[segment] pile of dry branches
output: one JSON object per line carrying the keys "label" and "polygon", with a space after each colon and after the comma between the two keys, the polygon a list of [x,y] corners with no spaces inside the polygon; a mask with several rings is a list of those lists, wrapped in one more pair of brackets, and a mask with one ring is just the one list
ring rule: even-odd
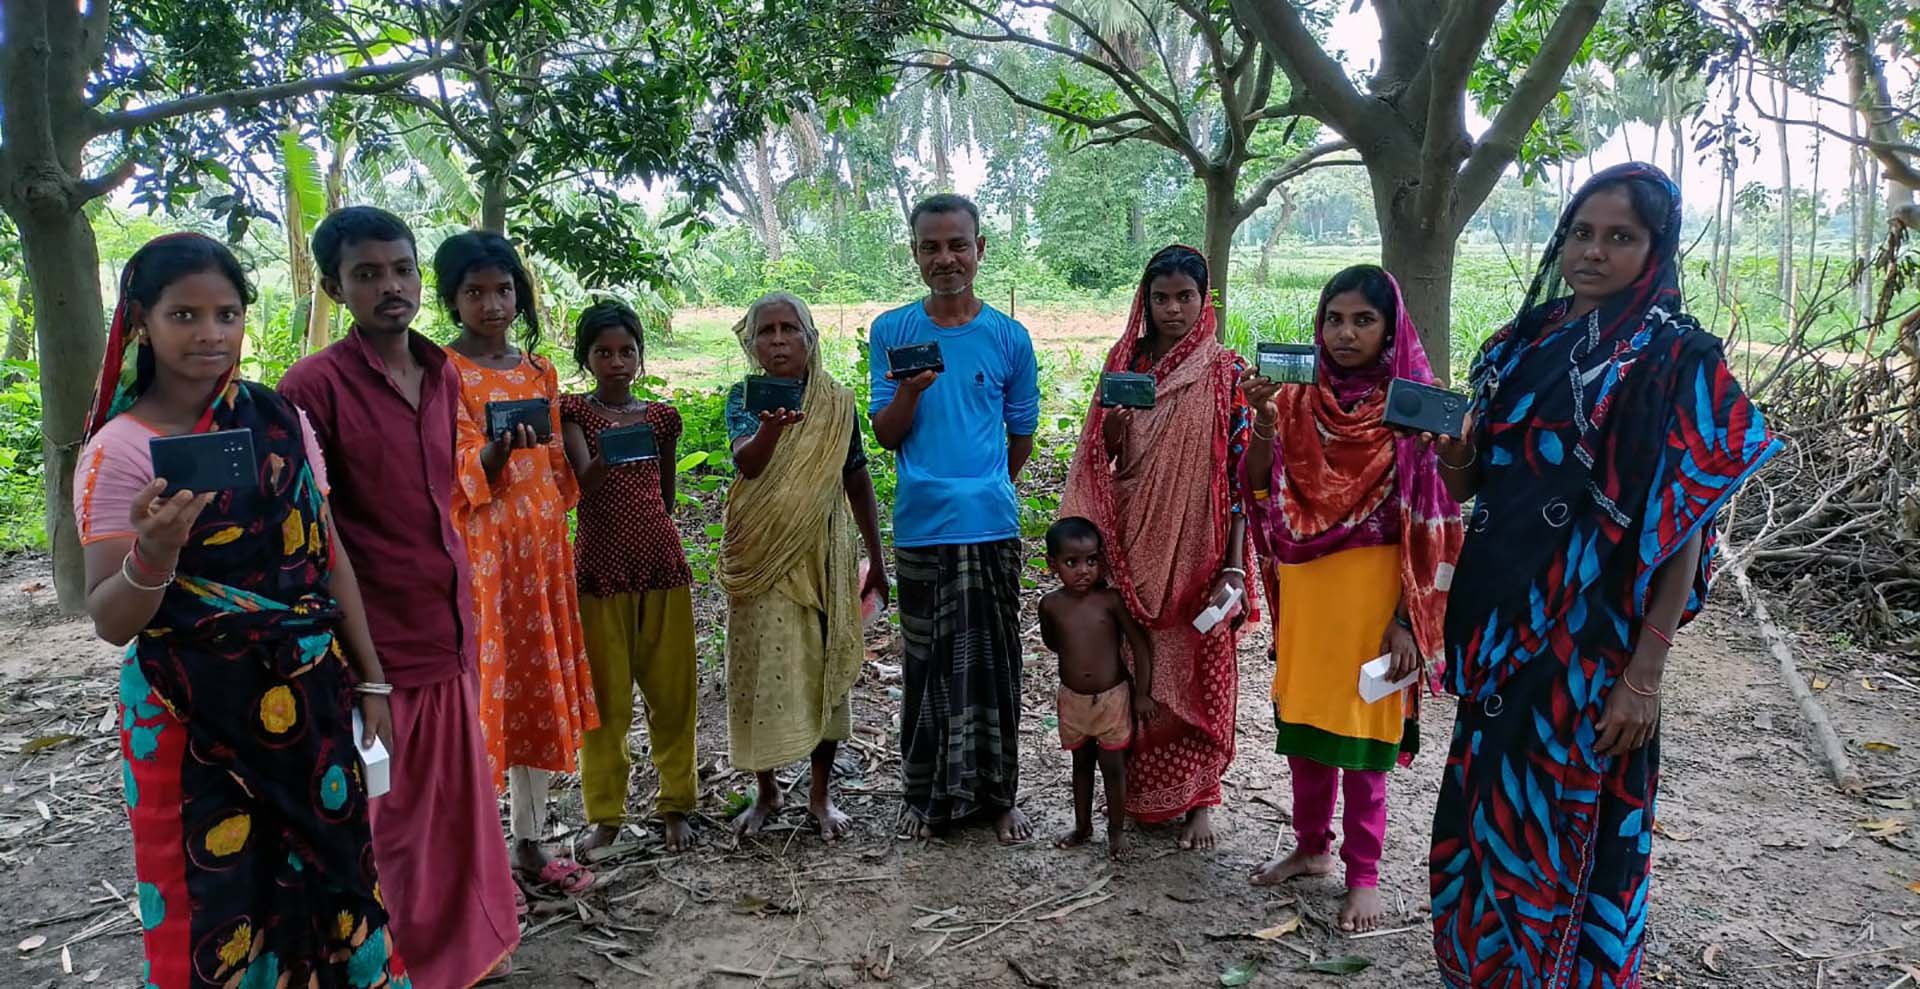
{"label": "pile of dry branches", "polygon": [[[1788,449],[1742,493],[1730,512],[1728,565],[1744,565],[1755,582],[1774,591],[1810,630],[1846,635],[1863,644],[1920,655],[1920,341],[1920,306],[1906,290],[1915,284],[1920,260],[1904,248],[1905,230],[1896,229],[1871,264],[1810,292],[1787,342],[1773,347],[1746,347],[1736,361],[1774,428],[1788,440]],[[1813,327],[1836,310],[1861,277],[1879,282],[1876,309],[1842,334],[1817,339]]]}

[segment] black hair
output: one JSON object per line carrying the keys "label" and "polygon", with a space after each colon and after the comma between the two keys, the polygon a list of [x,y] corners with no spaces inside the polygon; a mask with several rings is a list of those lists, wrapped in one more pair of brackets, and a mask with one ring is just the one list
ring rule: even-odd
{"label": "black hair", "polygon": [[313,233],[311,250],[321,278],[341,279],[340,267],[343,249],[365,241],[404,242],[418,254],[416,238],[407,224],[392,213],[372,206],[353,206],[337,210],[324,218]]}
{"label": "black hair", "polygon": [[573,352],[574,359],[582,369],[588,368],[588,359],[594,343],[604,331],[617,328],[625,330],[633,337],[638,352],[644,356],[645,343],[638,315],[632,308],[620,300],[608,298],[599,300],[582,311],[577,319]]}
{"label": "black hair", "polygon": [[531,278],[522,260],[508,240],[499,234],[483,231],[469,231],[448,237],[436,251],[433,261],[438,295],[454,324],[460,325],[456,301],[460,287],[467,275],[477,270],[496,269],[510,276],[515,290],[516,311],[526,322],[522,345],[524,350],[532,352],[540,341],[540,329]]}
{"label": "black hair", "polygon": [[1103,540],[1101,532],[1093,522],[1081,516],[1066,516],[1054,522],[1045,533],[1045,546],[1048,557],[1057,556],[1063,544],[1070,540],[1090,539],[1097,550],[1103,548]]}
{"label": "black hair", "polygon": [[917,224],[922,217],[930,214],[965,213],[972,219],[976,237],[980,231],[980,213],[976,204],[966,197],[949,193],[942,193],[925,198],[915,205],[909,214],[909,229],[917,235]]}
{"label": "black hair", "polygon": [[[161,236],[149,241],[134,253],[123,268],[121,288],[123,302],[139,304],[144,314],[155,306],[167,287],[184,277],[209,272],[218,273],[230,281],[244,305],[253,305],[257,297],[239,260],[225,244],[199,233],[178,233]],[[151,346],[143,343],[137,348],[134,392],[141,392],[153,381],[156,368]]]}
{"label": "black hair", "polygon": [[1333,298],[1346,292],[1359,291],[1380,314],[1388,332],[1386,345],[1390,347],[1393,343],[1392,334],[1398,319],[1395,288],[1386,271],[1377,265],[1361,264],[1351,266],[1336,273],[1323,288],[1316,312],[1315,327],[1319,326],[1324,320],[1327,307]]}
{"label": "black hair", "polygon": [[[1635,214],[1651,235],[1654,241],[1659,241],[1672,232],[1665,229],[1673,208],[1673,199],[1668,189],[1650,176],[1630,175],[1608,180],[1587,190],[1582,202],[1601,192],[1619,189],[1626,191]],[[1576,209],[1570,206],[1563,220],[1563,226],[1571,226]]]}

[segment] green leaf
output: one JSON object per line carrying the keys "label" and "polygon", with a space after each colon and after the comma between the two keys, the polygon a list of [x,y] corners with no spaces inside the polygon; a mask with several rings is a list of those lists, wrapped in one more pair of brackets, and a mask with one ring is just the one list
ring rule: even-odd
{"label": "green leaf", "polygon": [[29,755],[48,750],[70,741],[80,740],[80,736],[68,732],[34,738],[21,746],[20,753],[24,755]]}
{"label": "green leaf", "polygon": [[1229,967],[1223,971],[1219,978],[1219,985],[1227,987],[1238,987],[1248,985],[1260,969],[1260,960],[1256,958],[1247,958]]}
{"label": "green leaf", "polygon": [[724,524],[720,523],[710,523],[704,527],[704,531],[708,538],[713,539],[719,539],[724,537]]}
{"label": "green leaf", "polygon": [[303,239],[311,237],[312,232],[326,212],[325,184],[315,150],[304,142],[297,130],[287,129],[282,131],[280,141],[281,161],[288,207],[285,222],[290,230],[297,229]]}
{"label": "green leaf", "polygon": [[1357,956],[1339,956],[1312,962],[1307,966],[1308,970],[1316,973],[1349,976],[1365,970],[1373,963],[1368,959]]}
{"label": "green leaf", "polygon": [[708,451],[695,451],[680,459],[676,465],[676,473],[685,473],[708,462],[709,456]]}

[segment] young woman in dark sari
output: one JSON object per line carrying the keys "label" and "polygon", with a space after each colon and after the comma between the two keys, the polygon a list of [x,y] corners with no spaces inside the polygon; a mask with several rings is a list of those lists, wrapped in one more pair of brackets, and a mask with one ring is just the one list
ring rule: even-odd
{"label": "young woman in dark sari", "polygon": [[1436,954],[1444,983],[1452,987],[1627,987],[1640,985],[1657,777],[1662,676],[1673,637],[1703,604],[1714,558],[1717,516],[1735,490],[1781,448],[1729,372],[1719,341],[1683,312],[1678,284],[1681,211],[1678,189],[1655,167],[1633,162],[1599,172],[1577,193],[1564,214],[1518,318],[1490,339],[1471,372],[1474,406],[1464,440],[1437,442],[1443,479],[1457,500],[1474,499],[1446,616],[1447,682],[1461,700],[1435,816],[1430,871]]}
{"label": "young woman in dark sari", "polygon": [[[75,486],[75,509],[85,553],[89,612],[102,639],[128,645],[119,684],[124,788],[132,825],[138,903],[148,963],[141,983],[151,989],[279,985],[343,989],[407,986],[377,890],[364,789],[352,720],[356,696],[365,719],[364,739],[391,739],[387,692],[352,572],[326,511],[326,474],[305,416],[272,390],[236,377],[250,288],[230,251],[206,237],[186,233],[152,240],[127,263]],[[234,490],[164,494],[168,479],[155,476],[150,438],[216,431],[251,433],[255,475]]]}

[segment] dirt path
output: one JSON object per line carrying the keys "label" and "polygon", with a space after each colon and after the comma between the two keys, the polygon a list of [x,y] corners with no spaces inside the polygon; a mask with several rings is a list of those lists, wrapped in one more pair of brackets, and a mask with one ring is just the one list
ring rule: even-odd
{"label": "dirt path", "polygon": [[[857,693],[857,738],[845,758],[845,792],[861,826],[851,841],[828,849],[791,810],[770,834],[736,845],[711,823],[696,854],[666,858],[650,828],[600,870],[606,882],[581,905],[543,900],[509,987],[648,986],[1217,986],[1226,968],[1257,960],[1253,986],[1432,986],[1435,982],[1425,929],[1424,833],[1448,725],[1448,705],[1434,704],[1425,721],[1425,751],[1412,770],[1393,774],[1383,891],[1407,930],[1349,942],[1328,930],[1340,890],[1330,879],[1270,892],[1246,886],[1248,869],[1292,838],[1281,825],[1291,801],[1280,760],[1271,754],[1262,635],[1244,645],[1240,756],[1230,772],[1222,848],[1211,854],[1179,853],[1165,830],[1139,835],[1136,861],[1111,868],[1099,846],[1063,854],[1044,841],[1003,849],[982,831],[927,843],[894,839],[891,828],[897,796],[891,737],[897,690],[892,644],[883,642]],[[1920,891],[1913,800],[1920,784],[1920,674],[1889,660],[1805,641],[1831,714],[1876,788],[1859,800],[1837,794],[1809,761],[1797,712],[1745,619],[1721,603],[1683,638],[1672,669],[1650,944],[1650,985],[1887,987],[1920,961]],[[0,878],[8,918],[0,921],[0,987],[51,986],[136,986],[140,945],[124,902],[133,880],[112,725],[114,651],[93,639],[85,622],[61,621],[23,588],[45,581],[43,560],[0,562]],[[1047,834],[1069,821],[1066,762],[1051,742],[1049,662],[1030,662],[1023,753],[1025,805]],[[701,700],[705,810],[717,819],[747,780],[724,769],[724,704],[716,669],[706,669]],[[1369,967],[1347,979],[1304,971],[1309,959],[1364,958]],[[1299,928],[1269,943],[1240,937],[1299,919]],[[559,816],[577,821],[578,794],[562,792]],[[636,800],[651,798],[653,775],[637,771]],[[30,936],[50,939],[28,953],[14,948]],[[72,974],[63,973],[60,946],[69,940]]]}

